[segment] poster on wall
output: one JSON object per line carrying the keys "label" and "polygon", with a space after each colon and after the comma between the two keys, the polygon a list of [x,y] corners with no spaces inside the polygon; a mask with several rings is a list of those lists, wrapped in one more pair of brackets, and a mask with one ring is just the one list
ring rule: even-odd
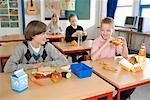
{"label": "poster on wall", "polygon": [[66,10],[73,11],[75,11],[75,0],[66,0]]}
{"label": "poster on wall", "polygon": [[55,13],[59,16],[61,17],[59,18],[65,18],[66,17],[65,12],[68,11],[75,11],[75,0],[45,0],[45,19],[50,19],[53,13]]}

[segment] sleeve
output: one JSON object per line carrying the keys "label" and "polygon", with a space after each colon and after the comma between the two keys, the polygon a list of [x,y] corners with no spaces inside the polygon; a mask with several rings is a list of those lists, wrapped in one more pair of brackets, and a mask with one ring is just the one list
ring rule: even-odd
{"label": "sleeve", "polygon": [[97,39],[93,41],[91,51],[91,55],[99,49],[98,43]]}
{"label": "sleeve", "polygon": [[82,26],[80,26],[80,30],[84,31]]}
{"label": "sleeve", "polygon": [[122,54],[123,48],[120,46],[118,46],[114,49],[116,49],[116,53],[117,55]]}
{"label": "sleeve", "polygon": [[67,42],[71,42],[73,39],[71,35],[72,35],[71,29],[68,27],[66,28],[66,32],[65,41]]}
{"label": "sleeve", "polygon": [[33,64],[22,64],[22,62],[20,61],[23,55],[24,49],[23,50],[23,45],[18,45],[15,50],[14,52],[11,56],[6,63],[4,67],[4,72],[12,72],[19,69],[24,68],[24,69],[28,69],[32,68]]}
{"label": "sleeve", "polygon": [[52,45],[49,43],[47,47],[48,53],[49,53],[51,57],[49,57],[53,59],[53,61],[50,61],[44,62],[44,66],[61,66],[69,64],[68,63],[68,61],[65,56]]}

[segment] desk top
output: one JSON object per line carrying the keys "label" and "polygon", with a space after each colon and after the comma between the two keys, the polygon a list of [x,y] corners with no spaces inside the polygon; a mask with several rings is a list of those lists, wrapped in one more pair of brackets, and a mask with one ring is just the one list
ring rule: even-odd
{"label": "desk top", "polygon": [[64,79],[64,78],[58,83],[52,83],[52,81],[50,80],[44,80],[44,86],[40,86],[34,83],[29,80],[29,86],[27,90],[21,93],[13,92],[15,91],[11,90],[10,78],[10,74],[6,73],[0,73],[0,78],[1,82],[0,89],[0,98],[3,100],[17,100],[15,99],[22,100],[29,100],[39,98],[37,99],[48,100],[75,100],[84,99],[86,98],[111,92],[115,90],[115,88],[100,78],[94,74],[92,74],[92,76],[88,78],[82,79],[77,78],[76,76],[72,74],[72,77],[69,79]]}
{"label": "desk top", "polygon": [[[111,83],[118,88],[122,88],[138,84],[146,82],[150,82],[150,59],[147,58],[146,61],[147,59],[146,67],[145,65],[144,71],[133,73],[135,72],[129,72],[121,68],[114,59],[115,58],[111,58],[109,59],[102,59],[98,61],[85,62],[87,65],[88,63],[88,65],[93,67],[94,72],[101,76],[101,77],[105,79]],[[100,63],[102,63],[105,62],[107,64],[109,64],[117,69],[117,72],[113,72],[105,70],[102,67],[104,66]]]}
{"label": "desk top", "polygon": [[139,35],[150,36],[150,32],[137,32],[136,30],[123,28],[115,28],[115,31],[124,32],[126,32],[130,34],[135,34]]}
{"label": "desk top", "polygon": [[[0,36],[0,43],[4,42],[8,42],[21,41],[25,40],[25,38],[23,34],[13,34],[15,35],[10,35]],[[64,39],[65,38],[65,34],[61,34],[57,35],[47,35],[47,39],[51,40],[55,40]]]}
{"label": "desk top", "polygon": [[47,35],[47,38],[50,39],[63,38],[65,38],[65,34],[59,34],[57,35]]}
{"label": "desk top", "polygon": [[64,42],[52,42],[52,44],[64,54],[76,53],[86,51],[90,51],[92,46],[92,42],[94,41],[91,40],[86,40],[88,41],[84,41],[81,46],[72,46],[68,43]]}
{"label": "desk top", "polygon": [[15,35],[10,35],[0,36],[0,43],[5,42],[19,41],[21,41],[25,40],[24,35],[22,34],[13,34]]}
{"label": "desk top", "polygon": [[7,57],[9,57],[13,52],[18,44],[22,42],[8,42],[6,43],[0,43],[1,44],[0,49],[0,58]]}

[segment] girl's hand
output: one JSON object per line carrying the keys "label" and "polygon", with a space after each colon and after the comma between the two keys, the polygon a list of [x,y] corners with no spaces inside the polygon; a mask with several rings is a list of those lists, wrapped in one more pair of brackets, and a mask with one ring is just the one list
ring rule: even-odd
{"label": "girl's hand", "polygon": [[105,43],[108,44],[110,44],[110,41],[113,41],[111,40],[115,38],[111,37],[107,39]]}
{"label": "girl's hand", "polygon": [[122,41],[122,45],[123,47],[128,45],[127,44],[127,43],[125,38],[123,37],[117,37],[117,39],[121,39]]}

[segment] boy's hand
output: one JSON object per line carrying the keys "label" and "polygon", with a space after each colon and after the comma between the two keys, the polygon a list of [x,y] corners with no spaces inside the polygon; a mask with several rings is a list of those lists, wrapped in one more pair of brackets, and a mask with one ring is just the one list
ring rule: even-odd
{"label": "boy's hand", "polygon": [[36,64],[32,67],[34,68],[38,68],[42,66],[43,64],[43,62],[41,62]]}
{"label": "boy's hand", "polygon": [[76,33],[75,31],[72,35],[72,37],[77,37],[78,35],[77,31]]}
{"label": "boy's hand", "polygon": [[82,34],[83,36],[87,36],[87,32],[85,31],[83,31]]}

